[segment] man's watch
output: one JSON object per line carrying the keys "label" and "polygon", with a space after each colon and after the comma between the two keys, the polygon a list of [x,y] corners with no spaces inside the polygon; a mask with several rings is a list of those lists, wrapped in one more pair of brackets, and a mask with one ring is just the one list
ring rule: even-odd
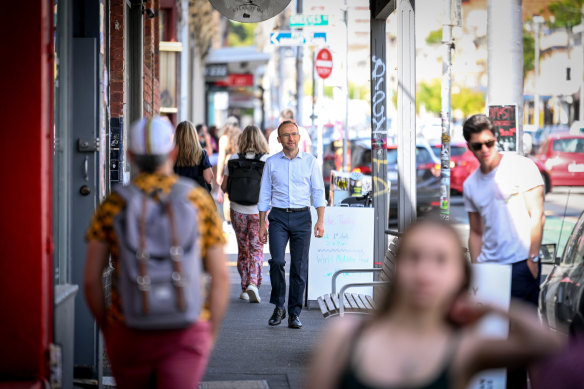
{"label": "man's watch", "polygon": [[533,255],[535,256],[530,256],[528,259],[533,262],[536,263],[538,263],[540,259],[539,256],[540,255]]}

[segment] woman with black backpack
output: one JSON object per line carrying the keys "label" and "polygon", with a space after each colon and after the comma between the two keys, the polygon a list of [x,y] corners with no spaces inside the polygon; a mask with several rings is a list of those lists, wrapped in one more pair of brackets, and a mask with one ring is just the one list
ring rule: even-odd
{"label": "woman with black backpack", "polygon": [[212,167],[207,152],[202,148],[194,125],[188,121],[184,121],[178,124],[175,134],[175,140],[178,150],[178,154],[174,168],[174,172],[179,175],[192,179],[202,187],[207,189],[207,191],[211,192],[211,183],[213,179]]}
{"label": "woman with black backpack", "polygon": [[230,212],[231,220],[236,236],[238,244],[238,255],[237,266],[241,279],[242,292],[239,298],[252,303],[257,303],[261,301],[258,288],[260,287],[262,279],[263,253],[263,245],[259,239],[259,212],[257,206],[264,164],[268,157],[269,148],[264,136],[258,127],[252,125],[245,128],[239,139],[239,153],[231,156],[224,169],[221,187],[224,192],[228,193],[231,201],[231,208]]}

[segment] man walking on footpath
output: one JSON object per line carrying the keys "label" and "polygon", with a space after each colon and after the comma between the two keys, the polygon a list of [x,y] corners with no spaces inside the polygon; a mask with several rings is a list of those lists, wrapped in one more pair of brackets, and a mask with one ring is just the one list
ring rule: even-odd
{"label": "man walking on footpath", "polygon": [[[174,128],[166,118],[141,119],[130,128],[129,152],[132,163],[140,172],[129,186],[114,188],[113,192],[105,198],[96,211],[86,236],[88,243],[84,282],[85,298],[98,326],[103,333],[114,377],[119,388],[196,388],[203,374],[227,306],[229,283],[223,248],[225,242],[221,224],[213,201],[206,191],[189,180],[181,179],[172,172],[177,153],[174,141]],[[110,253],[113,267],[111,289],[111,303],[106,304],[102,275],[109,262]],[[206,301],[201,274],[203,267],[210,277]],[[140,277],[133,276],[137,266]]]}
{"label": "man walking on footpath", "polygon": [[480,163],[480,168],[470,175],[464,184],[464,200],[470,224],[469,247],[472,261],[476,263],[493,263],[508,264],[512,266],[511,296],[528,302],[537,307],[540,281],[540,272],[539,253],[545,219],[544,210],[544,183],[537,167],[530,159],[511,153],[500,154],[496,146],[496,135],[487,116],[480,113],[469,118],[463,125],[463,134],[470,149]]}
{"label": "man walking on footpath", "polygon": [[323,223],[325,202],[323,177],[315,158],[311,155],[299,150],[299,129],[295,122],[285,119],[277,129],[278,141],[282,144],[283,150],[267,159],[264,169],[258,205],[260,223],[259,238],[264,245],[268,240],[265,219],[268,208],[272,207],[268,218],[269,222],[270,277],[272,287],[270,302],[276,306],[268,324],[274,326],[279,325],[286,316],[285,301],[286,290],[285,271],[285,249],[289,240],[291,261],[288,306],[288,327],[298,329],[303,326],[299,318],[302,308],[308,270],[308,258],[312,220],[310,211],[311,197],[318,216],[314,229],[314,234],[318,239],[324,235]]}

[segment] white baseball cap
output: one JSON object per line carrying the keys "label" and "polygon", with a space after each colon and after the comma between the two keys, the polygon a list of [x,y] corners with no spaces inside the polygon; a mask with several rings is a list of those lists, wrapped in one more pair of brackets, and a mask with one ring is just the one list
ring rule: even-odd
{"label": "white baseball cap", "polygon": [[131,125],[129,136],[129,149],[133,154],[140,155],[163,155],[167,154],[173,149],[175,144],[174,139],[174,128],[170,121],[165,117],[157,116],[150,118],[142,118]]}

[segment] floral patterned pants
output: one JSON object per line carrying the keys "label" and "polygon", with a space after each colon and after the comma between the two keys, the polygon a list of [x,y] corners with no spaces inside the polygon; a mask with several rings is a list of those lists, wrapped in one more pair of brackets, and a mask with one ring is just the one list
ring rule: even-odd
{"label": "floral patterned pants", "polygon": [[238,251],[237,268],[241,278],[241,287],[244,292],[250,284],[254,284],[259,288],[262,281],[262,269],[264,257],[263,254],[263,245],[259,240],[259,214],[242,214],[231,209],[230,213],[232,225],[236,235],[238,246]]}

